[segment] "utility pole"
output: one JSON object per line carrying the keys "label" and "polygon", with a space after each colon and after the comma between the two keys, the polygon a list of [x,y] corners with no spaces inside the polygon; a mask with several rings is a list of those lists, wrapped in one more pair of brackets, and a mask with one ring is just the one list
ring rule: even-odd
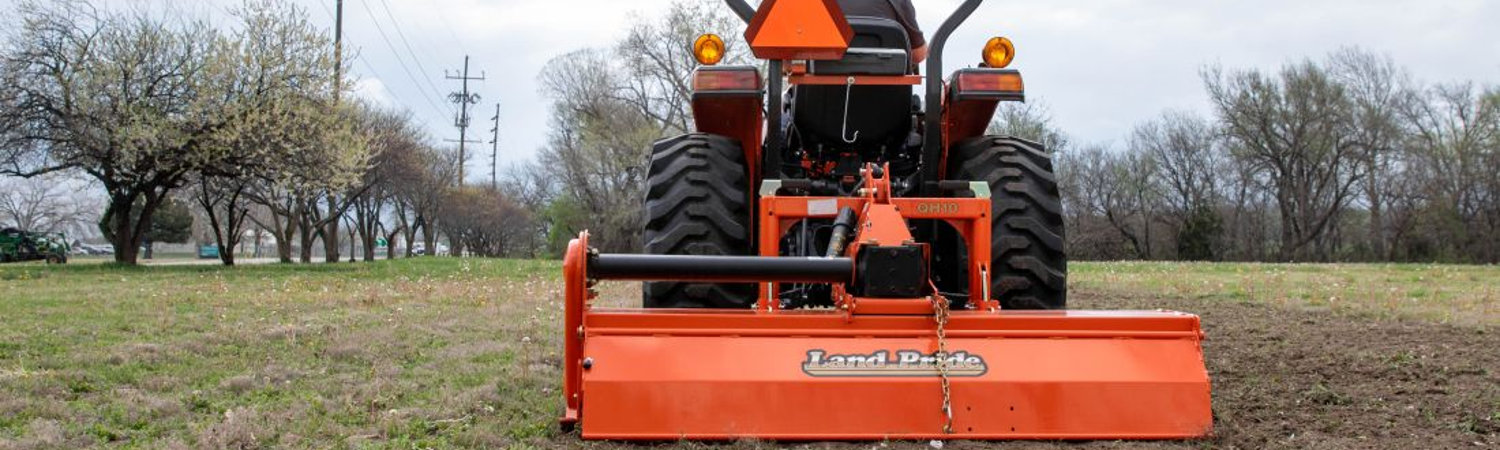
{"label": "utility pole", "polygon": [[[335,192],[329,191],[327,197],[327,212],[331,220],[324,228],[323,238],[326,262],[333,263],[338,262],[338,247],[337,243],[339,227],[339,221],[337,207],[338,197]],[[335,77],[333,85],[333,105],[337,108],[341,98],[343,68],[342,63],[342,44],[343,0],[336,0],[335,31]],[[351,257],[353,252],[351,238]],[[313,204],[312,209],[317,207]]]}
{"label": "utility pole", "polygon": [[492,118],[493,126],[491,130],[493,135],[491,143],[492,145],[491,178],[491,188],[494,189],[498,187],[497,178],[498,142],[500,123],[500,109],[501,105],[498,101],[495,106],[496,110],[495,114]]}
{"label": "utility pole", "polygon": [[455,125],[459,131],[459,137],[457,141],[459,150],[459,162],[457,184],[461,186],[464,181],[464,166],[466,159],[465,144],[469,142],[466,138],[466,129],[469,125],[469,105],[476,104],[480,101],[480,96],[476,93],[470,93],[468,81],[473,80],[485,80],[484,73],[477,77],[469,77],[469,56],[465,54],[463,70],[456,74],[449,74],[445,69],[445,78],[449,79],[460,80],[461,84],[461,91],[451,93],[449,97],[450,101],[458,105],[458,110]]}
{"label": "utility pole", "polygon": [[342,80],[342,22],[343,0],[336,0],[336,10],[335,37],[334,41],[335,49],[335,62],[334,99],[335,106],[339,102]]}

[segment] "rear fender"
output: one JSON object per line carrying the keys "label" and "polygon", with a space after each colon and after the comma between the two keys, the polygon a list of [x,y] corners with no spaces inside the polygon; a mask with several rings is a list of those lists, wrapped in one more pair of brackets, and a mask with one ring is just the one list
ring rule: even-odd
{"label": "rear fender", "polygon": [[752,183],[751,192],[758,190],[761,177],[753,175],[759,173],[764,119],[763,114],[763,99],[764,91],[758,70],[752,66],[705,66],[696,70],[693,76],[693,91],[691,95],[691,104],[695,128],[699,132],[721,135],[738,140],[743,148],[748,176]]}
{"label": "rear fender", "polygon": [[[949,149],[962,140],[984,135],[998,105],[1002,101],[1024,102],[1024,88],[1019,71],[1013,69],[969,68],[956,71],[950,77],[945,90],[942,114],[944,149]],[[946,150],[938,168],[941,176],[946,177],[947,159]]]}

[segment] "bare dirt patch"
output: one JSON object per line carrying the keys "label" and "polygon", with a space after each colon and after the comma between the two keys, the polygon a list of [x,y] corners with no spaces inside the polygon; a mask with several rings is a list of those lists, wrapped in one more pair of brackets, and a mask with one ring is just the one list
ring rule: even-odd
{"label": "bare dirt patch", "polygon": [[1444,325],[1408,320],[1378,319],[1305,308],[1281,307],[1248,302],[1119,297],[1107,297],[1085,291],[1074,300],[1079,307],[1112,309],[1156,307],[1196,312],[1201,315],[1208,338],[1204,349],[1214,388],[1215,438],[1195,444],[1227,448],[1482,448],[1500,446],[1500,332],[1484,327]]}

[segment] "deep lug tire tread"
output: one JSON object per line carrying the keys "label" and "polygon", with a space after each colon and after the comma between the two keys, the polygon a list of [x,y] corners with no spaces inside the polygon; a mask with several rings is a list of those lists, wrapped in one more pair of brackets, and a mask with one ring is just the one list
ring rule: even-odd
{"label": "deep lug tire tread", "polygon": [[1004,309],[1064,309],[1066,305],[1067,258],[1065,251],[1065,231],[1060,197],[1050,155],[1038,143],[1008,136],[984,136],[965,140],[954,145],[948,179],[988,182],[992,203],[991,294],[999,298]]}
{"label": "deep lug tire tread", "polygon": [[[751,245],[749,181],[742,149],[738,143],[725,137],[700,133],[683,135],[659,140],[653,146],[648,172],[643,223],[644,252],[650,254],[707,255],[750,255]],[[756,284],[727,283],[646,282],[643,286],[643,306],[647,308],[749,308],[756,300]]]}

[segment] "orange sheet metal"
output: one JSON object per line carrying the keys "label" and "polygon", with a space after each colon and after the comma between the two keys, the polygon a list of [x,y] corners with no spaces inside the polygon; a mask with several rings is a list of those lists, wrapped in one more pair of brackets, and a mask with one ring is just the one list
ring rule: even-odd
{"label": "orange sheet metal", "polygon": [[915,439],[1153,439],[1204,436],[1212,427],[1208,380],[1200,347],[1201,334],[1197,316],[1167,311],[954,312],[947,329],[955,432],[944,434],[940,385],[933,359],[937,344],[931,316],[850,316],[830,311],[593,310],[582,315],[581,381],[582,437],[609,439],[730,439],[748,437],[783,440]]}
{"label": "orange sheet metal", "polygon": [[835,0],[766,0],[757,8],[757,12],[748,25],[744,36],[754,55],[759,59],[802,60],[836,60],[842,58],[854,34]]}

